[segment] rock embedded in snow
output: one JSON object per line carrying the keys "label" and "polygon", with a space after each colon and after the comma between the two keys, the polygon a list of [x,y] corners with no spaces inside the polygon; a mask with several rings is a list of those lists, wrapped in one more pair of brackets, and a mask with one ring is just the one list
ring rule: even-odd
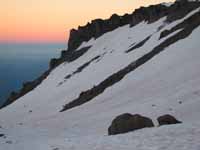
{"label": "rock embedded in snow", "polygon": [[177,120],[174,116],[170,115],[166,114],[168,115],[164,115],[157,118],[158,122],[160,126],[165,125],[173,124],[177,124],[182,123],[181,121]]}
{"label": "rock embedded in snow", "polygon": [[108,130],[108,134],[110,135],[114,135],[118,134],[125,133],[139,129],[145,128],[148,127],[154,127],[154,125],[151,119],[148,118],[140,115],[138,114],[133,115],[128,113],[126,113],[118,116],[113,120],[111,125]]}

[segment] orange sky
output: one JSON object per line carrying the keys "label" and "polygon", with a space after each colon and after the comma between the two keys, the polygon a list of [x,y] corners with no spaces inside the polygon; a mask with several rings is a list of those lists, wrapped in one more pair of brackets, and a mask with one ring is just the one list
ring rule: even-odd
{"label": "orange sky", "polygon": [[116,13],[121,15],[125,13],[129,13],[140,6],[145,6],[151,4],[163,2],[168,2],[173,0],[0,0],[0,42],[66,42],[68,38],[68,33],[71,28],[77,28],[78,25],[84,25],[92,19],[99,18],[108,18],[111,14]]}

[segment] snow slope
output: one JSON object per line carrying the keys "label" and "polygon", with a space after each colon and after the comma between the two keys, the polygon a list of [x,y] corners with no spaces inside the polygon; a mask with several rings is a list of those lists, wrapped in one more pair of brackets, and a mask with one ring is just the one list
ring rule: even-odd
{"label": "snow slope", "polygon": [[[181,29],[159,40],[160,33],[166,29],[170,29],[200,10],[200,7],[183,18],[176,21],[170,24],[165,24],[166,17],[150,24],[143,22],[131,28],[127,25],[107,33],[96,39],[92,39],[88,42],[84,42],[77,50],[78,51],[81,47],[92,46],[85,54],[78,59],[70,63],[64,63],[53,70],[47,78],[37,88],[0,111],[0,132],[5,134],[6,138],[0,137],[0,150],[66,150],[77,149],[86,150],[90,149],[101,150],[120,150],[124,149],[151,150],[151,149],[196,150],[200,150],[200,131],[199,127],[200,123],[199,119],[200,109],[200,84],[199,71],[200,60],[199,41],[200,27],[196,28],[190,36],[177,42],[169,47],[149,61],[126,76],[121,81],[105,90],[102,94],[98,96],[91,101],[80,106],[61,113],[62,106],[76,98],[81,92],[91,88],[140,57],[149,52],[163,41],[181,31]],[[107,129],[113,119],[118,115],[125,112],[134,113],[138,113],[150,117],[157,125],[156,118],[159,116],[167,113],[175,115],[184,124],[176,125],[166,126],[140,130],[126,134],[115,136],[107,136]],[[75,71],[81,66],[97,56],[101,56],[98,59],[92,62],[80,72],[67,79],[64,78]],[[152,37],[141,47],[130,52],[126,53],[129,48],[147,38],[148,36]],[[157,30],[162,26],[162,30]]]}

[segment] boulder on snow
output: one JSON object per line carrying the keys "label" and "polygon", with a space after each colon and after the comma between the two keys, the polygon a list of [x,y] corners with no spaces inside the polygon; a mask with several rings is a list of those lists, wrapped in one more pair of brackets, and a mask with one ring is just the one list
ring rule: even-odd
{"label": "boulder on snow", "polygon": [[167,114],[162,116],[161,116],[157,118],[157,120],[160,126],[165,125],[174,124],[178,124],[183,122],[177,120],[174,116]]}
{"label": "boulder on snow", "polygon": [[128,132],[147,127],[154,127],[154,125],[151,119],[148,118],[140,115],[138,114],[133,115],[128,113],[126,113],[121,115],[120,115],[115,118],[112,122],[111,126],[108,129],[108,134],[110,135],[114,135]]}

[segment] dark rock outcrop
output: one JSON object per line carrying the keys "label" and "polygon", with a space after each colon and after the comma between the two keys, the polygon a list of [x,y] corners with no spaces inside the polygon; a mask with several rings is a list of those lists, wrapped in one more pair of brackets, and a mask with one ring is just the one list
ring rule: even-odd
{"label": "dark rock outcrop", "polygon": [[197,14],[193,15],[188,19],[186,19],[181,23],[168,30],[164,30],[160,35],[160,39],[161,39],[168,36],[169,35],[174,32],[180,29],[188,29],[188,31],[191,30],[190,28],[195,25],[195,26],[198,25],[199,25],[200,15],[200,13],[195,13]]}
{"label": "dark rock outcrop", "polygon": [[73,73],[66,76],[65,79],[69,79],[70,78],[74,75],[83,71],[83,69],[84,69],[91,64],[91,63],[101,57],[100,56],[99,54],[98,56],[97,56],[93,58],[89,61],[85,63],[79,67],[78,67],[76,71],[73,72]]}
{"label": "dark rock outcrop", "polygon": [[148,127],[154,127],[154,125],[151,119],[148,118],[137,114],[133,115],[128,113],[124,113],[126,114],[123,114],[119,116],[118,116],[113,120],[111,125],[108,129],[108,134],[110,135],[114,135],[118,134],[125,133],[136,130]]}
{"label": "dark rock outcrop", "polygon": [[152,36],[149,36],[143,40],[129,49],[125,52],[128,53],[143,46],[151,37]]}
{"label": "dark rock outcrop", "polygon": [[49,68],[53,68],[52,69],[57,67],[57,66],[63,62],[62,59],[56,58],[52,58],[49,63]]}
{"label": "dark rock outcrop", "polygon": [[63,50],[61,53],[61,57],[59,58],[54,58],[50,60],[49,67],[51,70],[58,66],[59,65],[64,62],[71,62],[77,59],[87,52],[91,47],[92,46],[86,46],[88,47],[84,47],[78,50],[74,51],[67,51]]}
{"label": "dark rock outcrop", "polygon": [[164,125],[177,124],[182,123],[182,122],[177,120],[174,116],[170,115],[166,114],[168,115],[164,115],[157,118],[157,120],[160,126]]}
{"label": "dark rock outcrop", "polygon": [[160,4],[158,5],[152,5],[148,7],[142,7],[138,9],[137,9],[133,12],[132,17],[130,24],[132,26],[133,26],[141,22],[142,21],[147,21],[149,23],[155,22],[156,21],[162,17],[167,16],[169,12],[168,13],[169,8],[164,5]]}
{"label": "dark rock outcrop", "polygon": [[172,4],[169,8],[166,22],[172,22],[176,20],[180,19],[187,15],[188,13],[197,8],[200,6],[200,2],[196,1],[190,2],[187,0],[178,0],[180,1],[176,1],[173,5]]}

